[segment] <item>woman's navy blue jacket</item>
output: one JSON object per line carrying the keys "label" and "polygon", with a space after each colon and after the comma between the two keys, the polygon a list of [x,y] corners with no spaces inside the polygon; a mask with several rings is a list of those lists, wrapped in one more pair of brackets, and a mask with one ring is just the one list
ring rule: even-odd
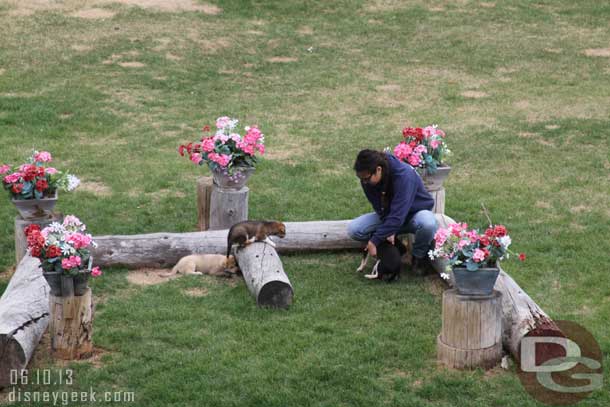
{"label": "woman's navy blue jacket", "polygon": [[[382,181],[374,186],[360,182],[367,198],[371,203],[375,211],[379,215],[383,222],[374,233],[370,240],[377,246],[388,237],[398,232],[403,224],[409,221],[414,214],[421,210],[432,210],[435,201],[425,188],[422,180],[413,167],[399,160],[393,155],[386,153],[388,160],[391,183],[388,209],[382,210]],[[387,177],[388,173],[382,176]]]}

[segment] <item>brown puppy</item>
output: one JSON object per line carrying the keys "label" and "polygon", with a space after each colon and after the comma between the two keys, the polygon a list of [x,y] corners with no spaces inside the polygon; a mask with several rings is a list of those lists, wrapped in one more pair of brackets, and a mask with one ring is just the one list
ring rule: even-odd
{"label": "brown puppy", "polygon": [[264,242],[270,244],[273,248],[276,244],[269,239],[269,235],[276,235],[281,238],[285,237],[286,232],[286,228],[283,223],[275,221],[243,221],[235,224],[230,228],[227,239],[227,258],[230,255],[231,249],[234,244],[238,244],[240,246],[246,246],[256,241]]}
{"label": "brown puppy", "polygon": [[171,272],[160,275],[167,278],[178,273],[188,275],[201,275],[206,274],[216,276],[231,277],[235,275],[239,272],[234,256],[225,257],[225,256],[217,254],[195,254],[182,257],[177,264],[173,267]]}

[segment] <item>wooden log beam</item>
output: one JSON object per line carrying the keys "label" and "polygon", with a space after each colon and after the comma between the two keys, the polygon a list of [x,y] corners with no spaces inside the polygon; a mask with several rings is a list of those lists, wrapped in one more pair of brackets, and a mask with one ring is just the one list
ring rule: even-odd
{"label": "wooden log beam", "polygon": [[10,370],[20,370],[25,368],[49,323],[49,288],[39,268],[39,260],[27,254],[21,261],[17,267],[16,271],[0,299],[0,388],[10,386]]}
{"label": "wooden log beam", "polygon": [[261,242],[255,242],[242,249],[236,249],[235,255],[246,284],[250,292],[256,299],[257,305],[278,308],[286,308],[292,304],[293,294],[293,290],[289,280],[284,271],[282,263],[276,251],[271,245]]}
{"label": "wooden log beam", "polygon": [[[228,229],[199,232],[181,233],[160,233],[135,235],[97,236],[93,238],[99,246],[91,251],[96,265],[102,266],[109,266],[120,265],[132,268],[147,267],[169,267],[175,264],[181,257],[195,253],[225,254],[227,249],[227,239]],[[312,222],[286,222],[286,237],[282,239],[272,237],[277,244],[276,251],[280,253],[302,253],[331,250],[361,249],[364,244],[352,240],[347,234],[347,225],[349,221],[316,221]]]}

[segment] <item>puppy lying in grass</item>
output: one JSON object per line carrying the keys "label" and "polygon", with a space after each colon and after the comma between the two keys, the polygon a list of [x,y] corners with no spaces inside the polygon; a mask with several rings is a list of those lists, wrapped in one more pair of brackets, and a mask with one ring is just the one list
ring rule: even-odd
{"label": "puppy lying in grass", "polygon": [[236,263],[235,257],[231,255],[227,257],[223,255],[215,254],[195,254],[182,257],[169,273],[161,274],[164,277],[169,277],[176,274],[195,275],[209,275],[225,277],[232,277],[238,274],[240,271]]}

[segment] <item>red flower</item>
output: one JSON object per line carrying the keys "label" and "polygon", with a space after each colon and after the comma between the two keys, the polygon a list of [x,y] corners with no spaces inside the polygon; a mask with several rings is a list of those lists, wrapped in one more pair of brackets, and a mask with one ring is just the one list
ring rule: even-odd
{"label": "red flower", "polygon": [[40,248],[44,246],[45,242],[45,238],[40,234],[40,232],[35,231],[31,233],[27,236],[28,247],[36,247]]}
{"label": "red flower", "polygon": [[40,257],[41,253],[41,248],[36,246],[30,248],[30,254],[34,257]]}
{"label": "red flower", "polygon": [[524,261],[526,260],[526,254],[524,253],[520,253],[519,256],[519,260],[523,262]]}
{"label": "red flower", "polygon": [[24,228],[24,233],[27,237],[28,236],[33,232],[40,232],[41,230],[39,225],[35,224],[30,224]]}
{"label": "red flower", "polygon": [[45,177],[45,168],[43,167],[37,167],[37,176],[40,177]]}
{"label": "red flower", "polygon": [[211,126],[207,125],[203,127],[202,131],[204,132],[208,132],[210,131],[210,127]]}
{"label": "red flower", "polygon": [[480,249],[484,252],[484,258],[486,259],[488,258],[490,254],[489,250],[488,250],[485,248]]}
{"label": "red flower", "polygon": [[62,253],[60,248],[54,245],[52,245],[47,249],[46,256],[48,258],[52,258],[61,256]]}
{"label": "red flower", "polygon": [[485,232],[485,236],[487,236],[489,238],[494,237],[494,229],[490,228],[487,228]]}
{"label": "red flower", "polygon": [[34,165],[30,165],[25,168],[23,179],[26,181],[33,181],[36,177],[38,175],[38,171],[36,166]]}
{"label": "red flower", "polygon": [[178,149],[179,154],[182,156],[184,156],[184,151],[186,147],[187,146],[181,145],[180,145]]}
{"label": "red flower", "polygon": [[423,138],[423,129],[421,128],[413,128],[407,127],[403,129],[403,136],[405,137],[414,136],[419,139],[420,137]]}
{"label": "red flower", "polygon": [[48,188],[48,184],[46,180],[42,179],[43,180],[38,180],[35,187],[39,192],[43,192],[44,191]]}
{"label": "red flower", "polygon": [[494,228],[494,235],[497,237],[501,237],[505,236],[507,232],[506,228],[502,225],[496,225]]}
{"label": "red flower", "polygon": [[488,246],[490,244],[490,240],[488,236],[487,235],[483,235],[481,236],[480,237],[480,242],[482,246]]}
{"label": "red flower", "polygon": [[23,188],[23,184],[19,183],[20,184],[13,184],[11,189],[13,193],[18,194],[22,192]]}

